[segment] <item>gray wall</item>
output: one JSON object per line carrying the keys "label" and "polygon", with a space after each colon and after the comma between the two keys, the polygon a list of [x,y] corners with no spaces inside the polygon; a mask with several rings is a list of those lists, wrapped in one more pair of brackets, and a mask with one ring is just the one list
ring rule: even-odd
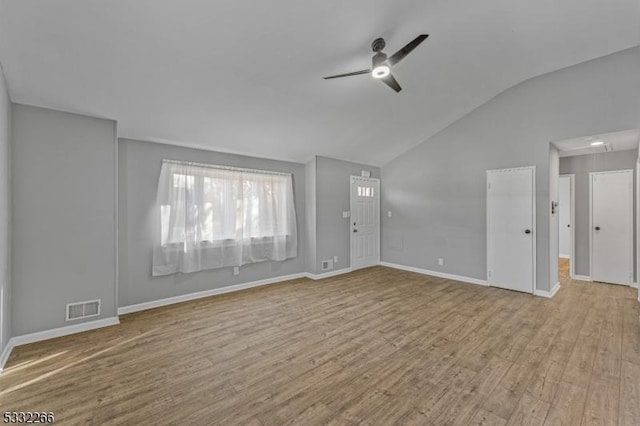
{"label": "gray wall", "polygon": [[12,114],[13,123],[12,172],[13,209],[12,268],[13,275],[12,322],[13,335],[21,335],[79,323],[83,320],[65,322],[66,303],[97,299],[102,299],[102,317],[113,317],[116,313],[115,293],[116,289],[115,262],[115,125],[113,121],[94,118],[29,106],[14,104]]}
{"label": "gray wall", "polygon": [[11,240],[11,177],[10,164],[11,124],[11,105],[3,70],[0,63],[0,314],[0,355],[4,349],[11,335],[11,270],[10,266],[11,256],[10,244]]}
{"label": "gray wall", "polygon": [[[537,289],[549,290],[549,142],[584,135],[597,134],[638,127],[640,116],[640,48],[634,48],[528,80],[507,90],[442,131],[384,166],[382,170],[382,211],[393,210],[392,218],[382,215],[382,257],[385,261],[486,280],[486,169],[536,165],[537,215]],[[445,259],[444,267],[436,266],[439,256]]]}
{"label": "gray wall", "polygon": [[637,161],[637,150],[624,151],[567,157],[560,158],[560,174],[575,174],[575,251],[575,273],[579,275],[590,276],[589,253],[589,173],[595,172],[615,170],[634,169]]}
{"label": "gray wall", "polygon": [[[262,159],[125,139],[120,139],[118,148],[119,158],[119,306],[126,306],[237,284],[307,271],[305,227],[305,164]],[[159,277],[151,277],[153,238],[154,227],[158,226],[159,217],[155,209],[156,194],[162,159],[184,160],[231,166],[269,170],[293,174],[294,195],[298,229],[298,257],[281,262],[262,262],[241,267],[239,276],[232,276],[232,268],[203,271],[190,274],[177,274]]]}
{"label": "gray wall", "polygon": [[312,160],[305,165],[305,201],[307,246],[307,271],[313,274],[317,274],[316,263],[316,242],[317,229],[316,210],[316,163],[317,165],[315,156]]}
{"label": "gray wall", "polygon": [[317,222],[316,271],[320,271],[322,261],[332,259],[338,255],[338,263],[334,265],[334,270],[350,267],[350,218],[342,218],[342,211],[350,211],[350,176],[360,176],[362,170],[370,170],[372,178],[380,178],[380,169],[377,167],[324,157],[316,156],[316,204],[317,210],[316,214]]}

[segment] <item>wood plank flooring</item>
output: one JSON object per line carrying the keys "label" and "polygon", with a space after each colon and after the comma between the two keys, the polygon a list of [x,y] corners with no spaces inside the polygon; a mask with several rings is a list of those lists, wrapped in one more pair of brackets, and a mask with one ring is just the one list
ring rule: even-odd
{"label": "wood plank flooring", "polygon": [[566,279],[570,277],[570,259],[566,258],[559,258],[559,276],[562,280],[564,278]]}
{"label": "wood plank flooring", "polygon": [[121,325],[15,348],[0,379],[0,411],[54,411],[58,424],[93,424],[356,425],[640,425],[640,311],[635,288],[563,280],[561,290],[550,300],[505,290],[471,285],[380,267],[376,267],[320,281],[303,279],[122,316]]}

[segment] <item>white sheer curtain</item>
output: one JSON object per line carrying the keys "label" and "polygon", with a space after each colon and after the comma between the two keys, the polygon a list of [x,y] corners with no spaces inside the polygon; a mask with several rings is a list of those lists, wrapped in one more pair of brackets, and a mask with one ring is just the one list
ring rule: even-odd
{"label": "white sheer curtain", "polygon": [[160,217],[160,225],[153,254],[153,276],[166,275],[178,272],[188,273],[201,270],[243,265],[268,260],[280,261],[297,256],[296,220],[293,195],[292,178],[290,174],[218,167],[201,164],[163,160],[157,195],[157,213]]}

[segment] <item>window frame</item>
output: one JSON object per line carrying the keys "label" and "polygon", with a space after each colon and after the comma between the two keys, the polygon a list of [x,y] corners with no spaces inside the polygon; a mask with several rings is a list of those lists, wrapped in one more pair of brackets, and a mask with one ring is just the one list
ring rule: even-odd
{"label": "window frame", "polygon": [[[197,242],[201,250],[211,249],[215,249],[223,247],[231,247],[245,240],[251,240],[251,245],[270,244],[270,240],[277,237],[285,238],[292,237],[297,234],[289,232],[284,234],[276,234],[272,235],[251,237],[242,239],[230,238],[224,238],[212,240],[201,240]],[[162,163],[176,164],[180,166],[192,166],[239,173],[260,174],[272,176],[291,177],[293,180],[293,174],[274,171],[227,166],[185,161],[163,159]],[[184,249],[185,241],[160,242],[160,246],[165,250],[174,251],[180,251]],[[174,180],[176,176],[185,176],[185,188],[189,177],[193,177],[194,182],[198,177],[205,178],[206,176],[199,176],[195,174],[188,174],[181,172],[172,172],[171,180]],[[290,201],[293,205],[295,210],[295,195],[292,187],[292,198]],[[163,234],[162,225],[162,217],[159,222],[161,227],[160,231],[161,239]],[[162,209],[163,204],[159,203]],[[245,184],[243,179],[242,184]]]}

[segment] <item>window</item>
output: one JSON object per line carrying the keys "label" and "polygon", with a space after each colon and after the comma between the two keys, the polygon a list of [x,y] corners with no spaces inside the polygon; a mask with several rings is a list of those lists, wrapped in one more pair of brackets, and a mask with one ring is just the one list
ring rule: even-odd
{"label": "window", "polygon": [[357,195],[360,197],[365,197],[369,198],[370,197],[374,197],[374,188],[372,187],[368,187],[358,186],[357,189]]}
{"label": "window", "polygon": [[153,255],[153,275],[164,275],[180,272],[192,272],[271,260],[283,260],[297,256],[296,220],[293,196],[292,178],[290,174],[230,168],[164,160],[159,180],[157,197],[158,201],[159,235]]}

